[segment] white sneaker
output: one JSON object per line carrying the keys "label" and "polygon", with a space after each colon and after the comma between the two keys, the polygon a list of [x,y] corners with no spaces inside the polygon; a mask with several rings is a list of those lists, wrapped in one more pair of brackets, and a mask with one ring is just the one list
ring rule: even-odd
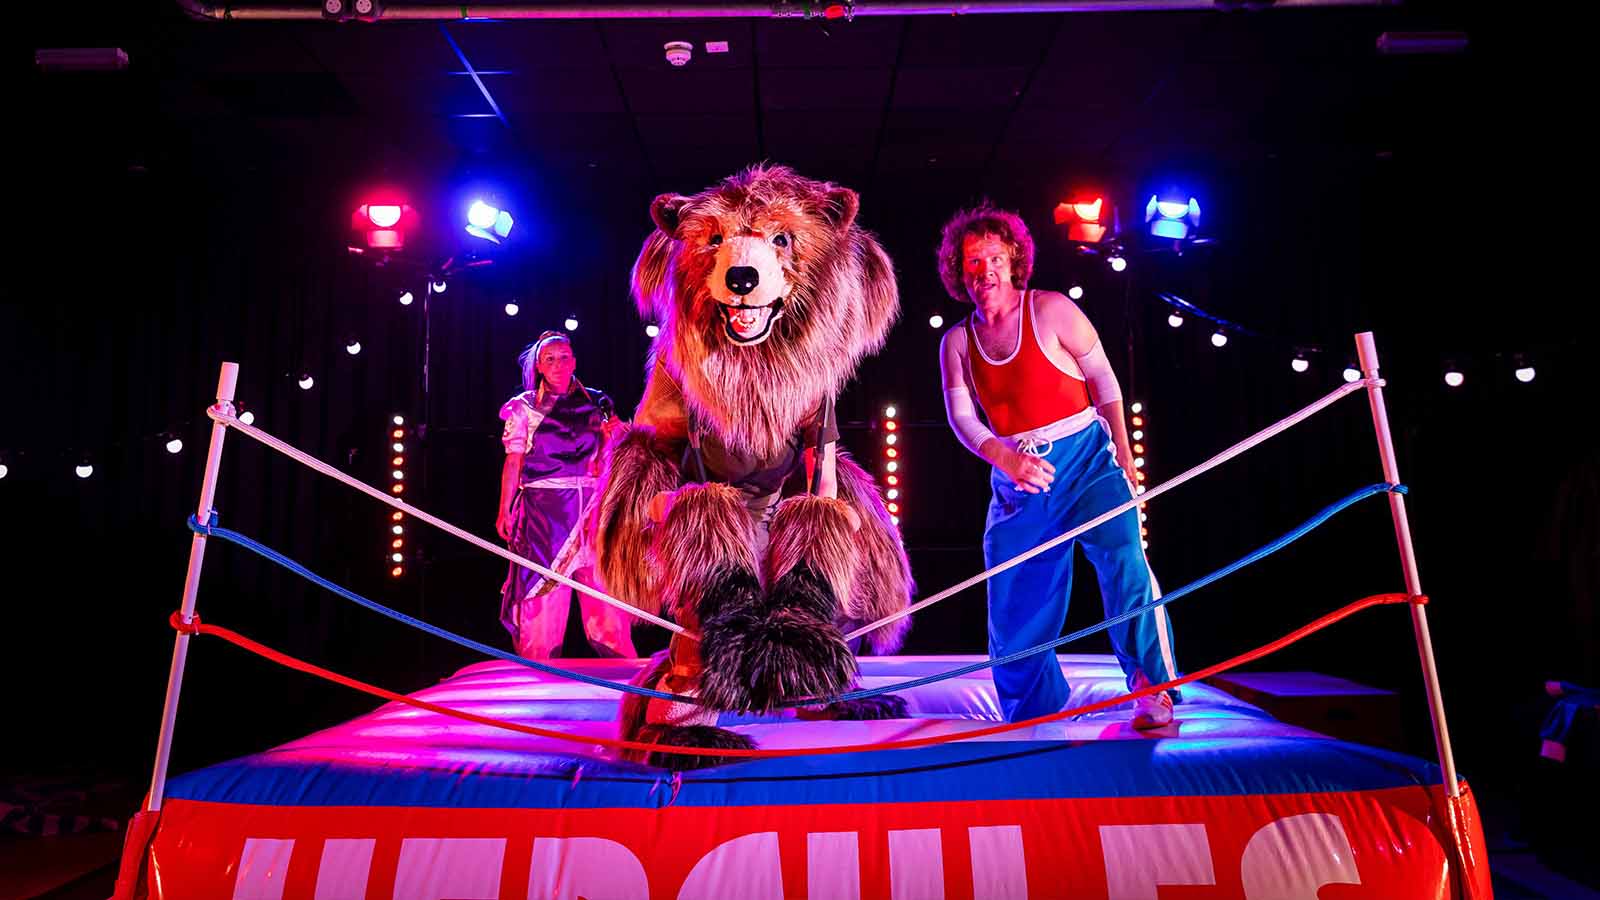
{"label": "white sneaker", "polygon": [[1164,692],[1140,698],[1134,702],[1134,711],[1130,721],[1133,728],[1141,730],[1155,729],[1171,724],[1173,720],[1173,703],[1169,694]]}
{"label": "white sneaker", "polygon": [[[1173,703],[1170,692],[1164,692],[1139,698],[1134,703],[1134,710],[1130,722],[1132,727],[1139,730],[1156,729],[1170,724],[1173,720]],[[1139,690],[1148,687],[1151,683],[1143,673],[1139,672],[1135,674],[1133,690]]]}

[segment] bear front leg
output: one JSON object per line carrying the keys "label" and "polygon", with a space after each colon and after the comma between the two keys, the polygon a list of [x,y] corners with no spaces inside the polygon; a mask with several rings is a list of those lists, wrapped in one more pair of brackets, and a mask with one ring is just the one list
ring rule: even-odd
{"label": "bear front leg", "polygon": [[808,696],[829,696],[848,688],[856,674],[856,664],[835,623],[842,595],[850,592],[855,568],[852,519],[845,505],[835,500],[810,496],[790,498],[779,505],[772,519],[764,568],[768,590],[764,602],[727,607],[702,620],[702,651],[706,662],[705,694],[734,709],[770,711],[783,701]]}

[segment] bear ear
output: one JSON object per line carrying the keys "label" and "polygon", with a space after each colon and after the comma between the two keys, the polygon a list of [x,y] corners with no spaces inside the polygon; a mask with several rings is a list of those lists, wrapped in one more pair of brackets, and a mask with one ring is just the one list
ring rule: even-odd
{"label": "bear ear", "polygon": [[822,212],[838,231],[846,231],[853,223],[859,209],[859,197],[856,192],[848,188],[833,186],[827,191],[826,200]]}
{"label": "bear ear", "polygon": [[675,235],[680,221],[679,214],[682,208],[689,203],[690,198],[675,194],[663,194],[656,197],[652,202],[650,212],[652,218],[658,229],[670,236]]}

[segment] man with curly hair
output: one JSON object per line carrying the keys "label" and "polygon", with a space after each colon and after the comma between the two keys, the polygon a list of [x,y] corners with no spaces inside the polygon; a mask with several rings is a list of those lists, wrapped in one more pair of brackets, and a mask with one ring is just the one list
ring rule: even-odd
{"label": "man with curly hair", "polygon": [[[1092,324],[1073,302],[1058,292],[1028,289],[1034,261],[1034,242],[1020,216],[985,204],[956,214],[944,227],[938,261],[942,283],[954,299],[974,305],[973,313],[946,332],[940,345],[947,418],[961,443],[993,466],[984,548],[986,565],[994,566],[1131,499],[1136,480],[1118,383]],[[1074,542],[1080,542],[1099,579],[1107,618],[1151,603],[1160,593],[1143,553],[1136,510],[1131,510],[988,580],[989,650],[996,657],[1057,638],[1064,624],[1071,587]],[[1041,652],[992,669],[996,688],[1007,721],[1018,721],[1061,710],[1069,700],[1069,687],[1053,653]],[[1176,677],[1171,629],[1163,606],[1109,629],[1111,641],[1131,690]],[[1131,722],[1138,729],[1158,728],[1173,721],[1173,697],[1162,692],[1136,701]],[[979,420],[973,397],[989,422]]]}

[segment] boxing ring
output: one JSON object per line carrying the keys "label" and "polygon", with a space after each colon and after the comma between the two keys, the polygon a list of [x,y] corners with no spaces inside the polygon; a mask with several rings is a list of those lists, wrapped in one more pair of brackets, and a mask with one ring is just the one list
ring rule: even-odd
{"label": "boxing ring", "polygon": [[[1372,337],[1357,335],[1363,377],[1119,508],[908,608],[913,614],[1231,459],[1354,392],[1368,393],[1385,481],[1352,493],[1269,545],[1156,601],[1167,605],[1286,545],[1349,506],[1380,493],[1389,498],[1406,590],[1359,599],[1251,652],[1129,694],[1112,657],[1058,654],[1073,693],[1065,710],[1021,723],[1001,722],[985,657],[863,657],[858,697],[892,691],[908,700],[907,718],[881,721],[813,721],[792,709],[762,716],[724,713],[719,724],[755,738],[759,749],[689,750],[728,757],[722,765],[679,773],[618,760],[623,747],[679,751],[615,739],[617,710],[623,692],[657,694],[629,683],[643,660],[573,660],[559,668],[469,641],[360,597],[239,533],[220,528],[211,509],[225,432],[230,427],[432,525],[609,603],[621,603],[358,482],[232,417],[236,365],[223,366],[190,557],[150,794],[128,832],[116,897],[315,898],[752,898],[1157,898],[1163,885],[1187,886],[1169,896],[1268,898],[1488,897],[1491,893],[1482,833],[1471,792],[1455,771]],[[1340,741],[1292,726],[1201,682],[1377,605],[1408,606],[1433,717],[1438,763]],[[410,695],[368,685],[279,653],[194,614],[200,568],[211,538],[240,544],[365,607],[495,657]],[[196,633],[216,636],[277,662],[387,700],[373,712],[276,748],[167,780],[167,764],[189,642]],[[1127,724],[1134,698],[1180,685],[1185,693],[1172,726],[1140,733]],[[1112,619],[1022,652],[1044,652],[1120,621]]]}

